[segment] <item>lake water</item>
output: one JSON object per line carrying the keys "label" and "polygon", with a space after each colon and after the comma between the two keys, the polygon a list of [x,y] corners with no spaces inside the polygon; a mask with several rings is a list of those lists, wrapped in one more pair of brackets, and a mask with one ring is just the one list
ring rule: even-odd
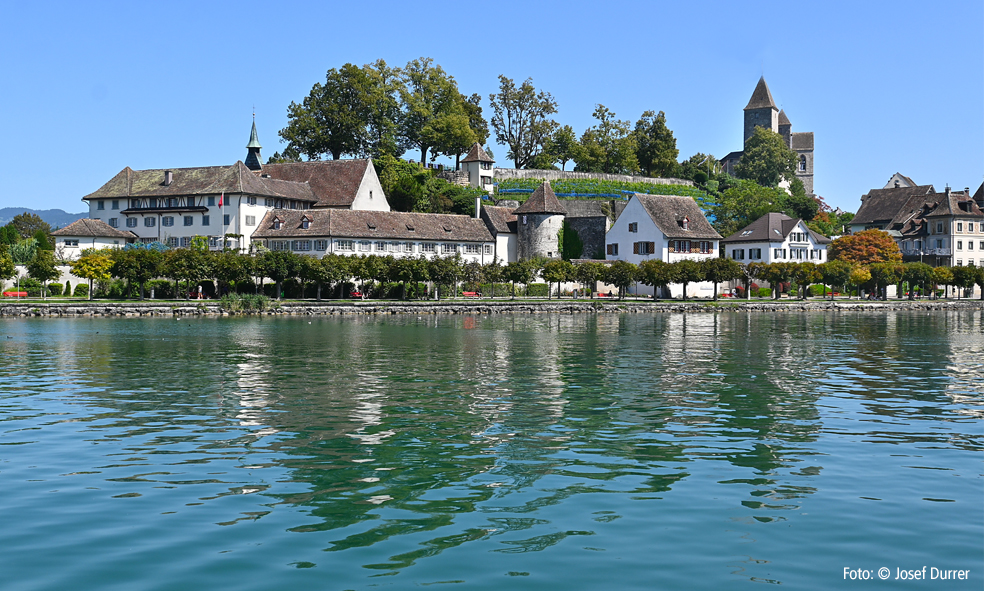
{"label": "lake water", "polygon": [[[354,318],[0,319],[0,588],[134,590],[404,589],[416,586],[461,589],[718,589],[774,583],[793,589],[981,589],[984,582],[984,334],[981,313],[907,313],[414,316]],[[895,580],[898,572],[926,568],[927,578],[936,569],[969,571],[968,580]]]}

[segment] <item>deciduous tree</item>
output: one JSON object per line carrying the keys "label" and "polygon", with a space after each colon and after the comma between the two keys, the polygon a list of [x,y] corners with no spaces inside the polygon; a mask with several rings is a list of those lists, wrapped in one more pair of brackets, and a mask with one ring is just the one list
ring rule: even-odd
{"label": "deciduous tree", "polygon": [[744,153],[735,168],[735,173],[738,178],[751,180],[768,187],[777,187],[781,180],[794,178],[797,159],[796,153],[787,146],[783,137],[779,134],[763,127],[756,127],[754,133],[745,144]]}
{"label": "deciduous tree", "polygon": [[846,261],[840,260],[829,260],[818,265],[822,280],[831,287],[830,294],[830,299],[833,299],[834,287],[844,287],[849,283],[851,272],[854,268],[852,264]]}
{"label": "deciduous tree", "polygon": [[549,116],[557,112],[557,103],[550,94],[544,91],[537,92],[530,77],[517,88],[513,80],[500,74],[499,79],[500,83],[499,94],[490,94],[489,99],[493,112],[491,123],[498,143],[508,146],[507,158],[512,159],[516,169],[526,168],[543,149],[544,144],[553,133],[558,124]]}
{"label": "deciduous tree", "polygon": [[872,229],[852,235],[843,236],[833,241],[828,248],[829,259],[842,260],[861,265],[868,265],[881,262],[901,262],[902,258],[901,253],[895,240],[887,233],[880,230]]}
{"label": "deciduous tree", "polygon": [[56,265],[53,251],[37,249],[34,257],[27,265],[27,269],[30,277],[42,282],[42,298],[44,298],[47,290],[47,282],[60,276],[60,272]]}
{"label": "deciduous tree", "polygon": [[743,272],[742,265],[733,259],[716,257],[707,259],[701,262],[704,279],[713,283],[714,294],[713,299],[718,301],[718,284],[740,278]]}
{"label": "deciduous tree", "polygon": [[98,281],[109,281],[112,276],[111,272],[114,262],[110,252],[105,249],[96,249],[91,248],[82,250],[79,257],[70,263],[71,273],[76,276],[88,280],[88,298],[91,302],[93,291],[93,282]]}
{"label": "deciduous tree", "polygon": [[665,289],[668,285],[678,282],[677,269],[673,264],[657,259],[649,259],[642,261],[639,265],[639,280],[644,284],[654,287],[654,299],[657,299],[660,288]]}
{"label": "deciduous tree", "polygon": [[626,120],[617,120],[616,114],[603,105],[597,104],[593,116],[599,122],[584,132],[580,141],[582,148],[575,170],[586,172],[597,172],[611,174],[633,174],[639,170],[639,164],[636,156],[637,142],[631,131],[630,122]]}
{"label": "deciduous tree", "polygon": [[652,177],[665,177],[672,176],[678,167],[677,158],[679,154],[672,131],[667,127],[665,113],[661,110],[657,115],[654,111],[648,110],[643,113],[640,119],[636,122],[633,134],[637,145],[636,156],[639,165],[644,175]]}
{"label": "deciduous tree", "polygon": [[446,147],[452,143],[446,136],[458,132],[462,127],[470,132],[468,118],[461,104],[462,98],[454,78],[446,73],[439,65],[434,65],[432,58],[422,58],[410,61],[402,70],[401,77],[403,84],[400,91],[403,108],[401,125],[403,137],[409,147],[414,147],[420,150],[420,162],[426,162],[429,150],[440,142]]}
{"label": "deciduous tree", "polygon": [[544,264],[542,274],[543,279],[548,283],[548,298],[551,299],[551,291],[549,288],[549,284],[556,283],[558,290],[558,298],[559,296],[559,283],[570,280],[573,274],[573,266],[569,261],[561,260],[550,260]]}
{"label": "deciduous tree", "polygon": [[694,282],[699,282],[705,280],[704,267],[697,261],[689,259],[685,259],[672,263],[675,268],[675,272],[678,282],[682,284],[683,288],[682,296],[685,301],[688,299],[687,290],[689,283]]}

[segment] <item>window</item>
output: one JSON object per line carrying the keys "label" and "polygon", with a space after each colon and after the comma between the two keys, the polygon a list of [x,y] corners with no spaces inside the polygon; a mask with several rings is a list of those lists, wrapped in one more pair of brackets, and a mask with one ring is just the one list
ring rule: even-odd
{"label": "window", "polygon": [[161,218],[162,224],[162,226],[167,227],[172,227],[174,224],[174,220],[173,216],[165,216]]}
{"label": "window", "polygon": [[310,225],[310,220],[306,219],[302,219],[301,225],[302,229],[309,229]]}
{"label": "window", "polygon": [[967,229],[968,233],[973,233],[975,227],[973,222],[968,222],[968,227]]}
{"label": "window", "polygon": [[360,241],[359,244],[359,251],[366,252],[370,251],[371,247],[371,242],[367,241]]}
{"label": "window", "polygon": [[650,255],[655,253],[655,242],[634,242],[633,245],[633,254]]}
{"label": "window", "polygon": [[151,217],[148,217],[144,218],[144,226],[147,227],[154,227],[156,224],[156,219]]}
{"label": "window", "polygon": [[754,260],[762,260],[762,253],[761,248],[756,248],[754,249],[749,249],[749,259]]}
{"label": "window", "polygon": [[799,170],[802,171],[806,171],[806,166],[807,164],[805,155],[801,155],[799,161]]}
{"label": "window", "polygon": [[223,217],[223,225],[229,226],[230,222],[230,214],[224,214]]}
{"label": "window", "polygon": [[968,250],[973,251],[974,249],[974,245],[973,241],[968,241],[967,245],[968,249]]}
{"label": "window", "polygon": [[192,226],[193,224],[193,216],[183,216],[183,222],[184,226]]}
{"label": "window", "polygon": [[700,241],[699,245],[700,253],[703,254],[713,254],[713,243],[710,241]]}
{"label": "window", "polygon": [[527,225],[527,215],[523,215],[522,218],[522,223],[523,225]]}
{"label": "window", "polygon": [[119,222],[118,218],[110,218],[108,221],[109,225],[114,228],[118,228],[119,224]]}
{"label": "window", "polygon": [[253,226],[256,224],[256,220],[255,216],[254,216],[249,215],[245,216],[245,225],[248,226]]}
{"label": "window", "polygon": [[209,247],[214,248],[218,247],[219,245],[219,238],[214,236],[208,238]]}
{"label": "window", "polygon": [[483,161],[480,164],[480,168],[483,170],[491,170],[492,168],[492,163]]}
{"label": "window", "polygon": [[112,209],[115,210],[119,210],[120,206],[119,205],[119,200],[112,200],[111,205]]}
{"label": "window", "polygon": [[127,218],[126,221],[126,227],[131,228],[136,227],[137,225],[137,219],[135,218]]}
{"label": "window", "polygon": [[297,251],[311,251],[311,240],[294,240],[292,246],[292,250]]}
{"label": "window", "polygon": [[941,239],[937,239],[936,242],[936,248],[938,249],[942,249],[943,247],[943,240]]}
{"label": "window", "polygon": [[131,199],[130,202],[130,207],[133,208],[140,208],[140,200],[138,199]]}
{"label": "window", "polygon": [[270,241],[270,250],[275,251],[284,251],[288,250],[289,242],[287,241],[273,240],[275,241]]}
{"label": "window", "polygon": [[441,254],[452,254],[458,251],[457,244],[447,243],[443,243],[441,246]]}
{"label": "window", "polygon": [[377,241],[375,244],[375,250],[381,252],[385,252],[387,249],[387,243],[382,241]]}
{"label": "window", "polygon": [[956,225],[956,232],[962,232],[963,230],[963,223],[961,222],[957,222]]}
{"label": "window", "polygon": [[405,242],[407,243],[403,243],[403,251],[405,252],[412,253],[414,250],[414,244],[411,242]]}
{"label": "window", "polygon": [[477,244],[466,244],[464,248],[465,254],[473,254],[475,255],[480,254],[480,246]]}
{"label": "window", "polygon": [[314,249],[319,251],[323,251],[327,250],[328,244],[328,240],[314,240]]}
{"label": "window", "polygon": [[956,243],[956,250],[962,250],[963,246],[963,244],[962,240],[958,240]]}
{"label": "window", "polygon": [[956,266],[963,266],[963,262],[962,259],[956,259]]}
{"label": "window", "polygon": [[207,199],[207,204],[210,208],[211,207],[215,205],[215,200],[214,196],[209,196]]}
{"label": "window", "polygon": [[256,205],[257,203],[257,199],[255,196],[251,196],[247,198],[247,203],[250,205]]}
{"label": "window", "polygon": [[491,244],[488,244],[484,245],[484,254],[487,255],[491,255],[492,253],[492,246]]}
{"label": "window", "polygon": [[735,260],[744,260],[745,256],[745,252],[744,249],[734,249],[732,252],[732,259]]}
{"label": "window", "polygon": [[421,243],[421,252],[426,253],[436,253],[436,245],[433,243]]}
{"label": "window", "polygon": [[78,240],[66,239],[60,241],[67,247],[70,246],[78,246]]}
{"label": "window", "polygon": [[632,222],[628,224],[628,231],[632,233],[637,233],[638,231],[638,223],[636,222]]}
{"label": "window", "polygon": [[336,246],[338,250],[347,251],[354,251],[355,248],[353,240],[336,240]]}
{"label": "window", "polygon": [[103,200],[97,200],[97,210],[104,210],[105,208],[105,204]]}
{"label": "window", "polygon": [[487,186],[492,184],[492,177],[490,176],[481,176],[481,183],[483,186]]}
{"label": "window", "polygon": [[191,244],[191,237],[181,237],[180,241],[181,245],[181,247],[186,248],[190,246]]}
{"label": "window", "polygon": [[278,218],[275,218],[273,222],[273,229],[277,230],[281,229],[282,225],[282,221]]}
{"label": "window", "polygon": [[674,242],[673,251],[677,253],[690,253],[691,247],[689,240],[678,240]]}
{"label": "window", "polygon": [[689,230],[689,217],[684,217],[682,221],[681,222],[681,227],[685,230]]}
{"label": "window", "polygon": [[979,244],[979,249],[983,251],[984,251],[984,241],[980,241]]}
{"label": "window", "polygon": [[944,226],[943,222],[937,222],[936,231],[936,233],[943,233],[944,231],[943,226]]}
{"label": "window", "polygon": [[274,207],[276,201],[272,198],[266,198],[264,204],[267,207]]}
{"label": "window", "polygon": [[166,241],[166,242],[169,247],[176,248],[178,245],[178,241],[177,237],[168,237]]}
{"label": "window", "polygon": [[611,243],[613,244],[608,244],[606,247],[606,251],[608,255],[618,256],[618,243]]}
{"label": "window", "polygon": [[210,224],[210,216],[208,215],[203,215],[201,225],[204,226],[209,226]]}

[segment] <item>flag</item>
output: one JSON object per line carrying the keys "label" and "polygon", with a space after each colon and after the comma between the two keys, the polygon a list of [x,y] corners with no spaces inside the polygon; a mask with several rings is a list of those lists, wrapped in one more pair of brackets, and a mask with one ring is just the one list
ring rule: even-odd
{"label": "flag", "polygon": [[224,197],[224,192],[220,195],[220,199],[218,205],[220,207],[224,206],[223,205]]}

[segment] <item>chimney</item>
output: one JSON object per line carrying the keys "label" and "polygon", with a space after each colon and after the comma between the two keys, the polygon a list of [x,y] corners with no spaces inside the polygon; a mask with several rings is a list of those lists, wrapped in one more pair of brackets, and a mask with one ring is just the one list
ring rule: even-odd
{"label": "chimney", "polygon": [[169,186],[172,182],[172,171],[170,170],[166,170],[165,173],[164,186]]}
{"label": "chimney", "polygon": [[945,194],[947,198],[949,198],[951,194],[951,188],[947,185],[945,188]]}
{"label": "chimney", "polygon": [[475,219],[479,219],[480,217],[481,205],[481,198],[480,196],[476,196],[475,201],[475,211],[474,215]]}

